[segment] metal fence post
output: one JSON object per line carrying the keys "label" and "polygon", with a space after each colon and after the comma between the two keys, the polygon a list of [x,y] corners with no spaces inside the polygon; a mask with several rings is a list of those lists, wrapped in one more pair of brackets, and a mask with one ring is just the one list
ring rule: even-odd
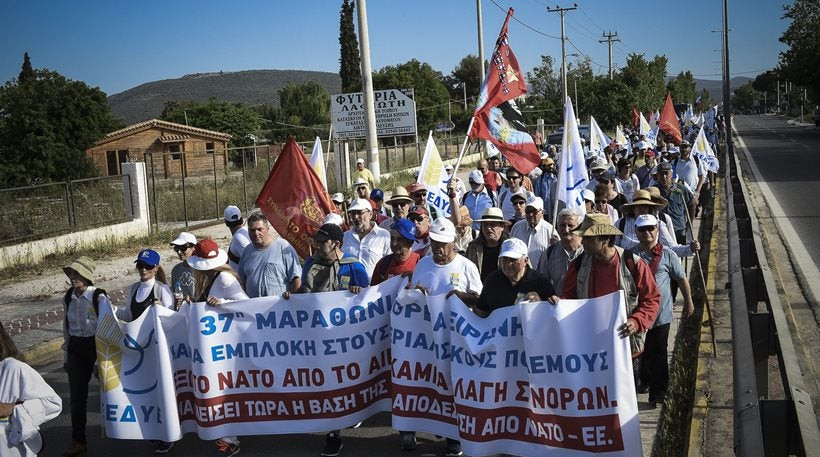
{"label": "metal fence post", "polygon": [[[212,158],[213,160],[214,185],[215,201],[215,210],[216,218],[219,219],[219,205],[218,201],[217,178],[217,171],[216,158],[216,154],[213,154]],[[227,157],[227,152],[225,148],[223,151],[224,157]]]}
{"label": "metal fence post", "polygon": [[151,164],[151,177],[153,194],[154,206],[154,219],[157,231],[159,229],[159,208],[157,202],[157,192],[155,178],[155,174],[154,154],[150,152]]}
{"label": "metal fence post", "polygon": [[[243,149],[242,158],[242,177],[243,199],[243,208],[246,212],[248,209],[247,199],[246,178],[246,151],[247,150]],[[255,147],[254,149],[254,155],[255,153]]]}
{"label": "metal fence post", "polygon": [[69,227],[73,227],[76,225],[74,213],[74,208],[73,195],[70,181],[65,183],[66,200],[68,217],[68,221]]}

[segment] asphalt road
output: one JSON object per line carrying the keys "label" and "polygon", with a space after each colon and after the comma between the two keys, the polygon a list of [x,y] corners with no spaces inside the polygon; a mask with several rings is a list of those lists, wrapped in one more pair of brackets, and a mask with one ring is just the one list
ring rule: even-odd
{"label": "asphalt road", "polygon": [[[339,456],[346,457],[389,456],[424,457],[445,455],[444,440],[425,433],[417,434],[419,447],[413,452],[403,452],[399,450],[399,434],[390,427],[390,414],[381,413],[365,421],[360,428],[343,430],[344,449]],[[275,457],[318,457],[325,440],[323,433],[241,437],[241,456],[254,457],[258,456]],[[45,445],[40,457],[59,457],[71,441],[70,410],[68,400],[68,386],[67,375],[62,369],[62,361],[35,368],[63,399],[63,411],[57,418],[44,424],[41,430]],[[120,440],[103,438],[100,425],[99,402],[99,387],[96,380],[92,379],[90,386],[88,424],[87,434],[89,449],[83,456],[125,457],[154,455],[152,445],[145,441]],[[200,440],[195,434],[186,434],[166,456],[172,457],[190,456],[203,457],[217,455],[213,442]]]}
{"label": "asphalt road", "polygon": [[818,158],[820,151],[820,129],[795,126],[786,124],[784,118],[768,116],[734,116],[733,125],[745,144],[761,175],[762,180],[767,184],[772,194],[783,211],[781,218],[785,217],[795,230],[799,240],[786,240],[791,244],[797,241],[802,242],[816,269],[820,268],[820,168]]}

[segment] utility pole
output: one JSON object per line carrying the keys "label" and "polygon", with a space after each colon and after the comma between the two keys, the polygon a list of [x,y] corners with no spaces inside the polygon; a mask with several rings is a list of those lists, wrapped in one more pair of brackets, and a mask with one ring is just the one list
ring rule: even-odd
{"label": "utility pole", "polygon": [[599,43],[608,43],[609,59],[609,79],[612,80],[613,78],[613,70],[612,47],[612,43],[622,41],[618,38],[617,31],[613,34],[611,31],[608,33],[604,33],[603,36],[606,40],[599,40]]}
{"label": "utility pole", "polygon": [[357,7],[359,31],[359,37],[361,61],[361,72],[363,99],[364,103],[367,136],[366,141],[368,165],[377,182],[380,178],[380,169],[378,149],[377,130],[375,115],[374,97],[370,59],[369,40],[366,6],[366,0],[357,0]]}
{"label": "utility pole", "polygon": [[466,111],[467,110],[467,106],[466,87],[466,82],[462,81],[464,106],[464,110]]}
{"label": "utility pole", "polygon": [[566,40],[565,33],[565,21],[564,19],[566,12],[577,9],[577,4],[573,4],[573,7],[569,8],[561,8],[559,5],[554,8],[547,7],[547,12],[556,12],[560,14],[561,20],[561,33],[562,55],[561,77],[562,81],[562,106],[566,106],[567,92],[567,83],[566,79],[567,75],[566,70],[566,59],[565,44]]}
{"label": "utility pole", "polygon": [[729,51],[729,39],[728,0],[723,0],[723,66],[724,70],[723,81],[723,94],[724,112],[726,127],[726,144],[729,155],[733,154],[732,131],[732,126],[731,119],[732,115],[731,106],[730,80]]}
{"label": "utility pole", "polygon": [[485,78],[484,56],[483,39],[482,11],[481,8],[481,0],[476,0],[477,29],[478,39],[478,54],[480,66],[480,79],[482,85]]}

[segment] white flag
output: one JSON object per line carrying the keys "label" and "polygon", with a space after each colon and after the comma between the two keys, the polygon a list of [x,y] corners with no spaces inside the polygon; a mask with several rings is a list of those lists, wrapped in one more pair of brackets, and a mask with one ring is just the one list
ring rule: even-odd
{"label": "white flag", "polygon": [[616,135],[615,140],[617,145],[619,149],[622,149],[626,147],[628,143],[628,141],[620,125],[619,124],[616,128]]}
{"label": "white flag", "polygon": [[450,214],[450,209],[449,198],[447,194],[447,184],[449,180],[449,176],[444,168],[444,164],[437,149],[436,145],[432,136],[432,132],[430,130],[424,154],[420,167],[418,182],[423,183],[427,190],[427,203],[441,210],[448,218]]}
{"label": "white flag", "polygon": [[317,135],[314,145],[311,156],[309,161],[311,166],[319,177],[327,192],[327,182],[324,161],[324,157],[323,150],[320,138]]}
{"label": "white flag", "polygon": [[647,141],[651,143],[653,146],[656,145],[656,131],[652,129],[650,125],[643,114],[644,113],[640,113],[640,128],[639,132],[641,135],[645,135]]}
{"label": "white flag", "polygon": [[588,175],[576,119],[571,100],[567,96],[564,118],[564,123],[561,152],[558,164],[559,166],[556,201],[561,202],[568,208],[577,208],[581,214],[585,214],[585,207],[583,197],[581,193],[588,185]]}
{"label": "white flag", "polygon": [[701,128],[692,146],[692,154],[694,155],[704,162],[705,167],[711,172],[716,173],[719,171],[719,163],[705,135],[705,128]]}
{"label": "white flag", "polygon": [[610,144],[611,140],[604,134],[594,118],[595,117],[590,116],[590,151],[594,152],[601,158],[605,158],[604,148]]}

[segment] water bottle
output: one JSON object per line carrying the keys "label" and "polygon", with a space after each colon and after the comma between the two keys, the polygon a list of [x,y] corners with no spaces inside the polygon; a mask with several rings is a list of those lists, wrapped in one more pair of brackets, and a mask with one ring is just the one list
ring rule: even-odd
{"label": "water bottle", "polygon": [[182,303],[184,296],[181,286],[180,282],[178,281],[175,285],[174,293],[175,301],[175,311],[178,311]]}

